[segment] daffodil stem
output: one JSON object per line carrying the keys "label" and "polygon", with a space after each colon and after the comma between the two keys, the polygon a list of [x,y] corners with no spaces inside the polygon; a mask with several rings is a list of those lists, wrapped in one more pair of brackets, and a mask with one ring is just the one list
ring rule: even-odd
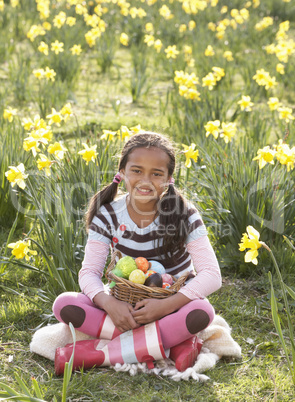
{"label": "daffodil stem", "polygon": [[291,315],[285,286],[280,270],[274,255],[271,249],[264,243],[262,243],[262,246],[267,249],[270,254],[271,257],[274,264],[277,275],[279,279],[281,289],[285,306],[285,308],[287,315],[288,326],[290,339],[291,343],[291,347],[293,364],[293,370],[291,364],[290,366],[290,370],[291,372],[294,385],[295,385],[295,353],[294,336],[293,325],[291,319]]}

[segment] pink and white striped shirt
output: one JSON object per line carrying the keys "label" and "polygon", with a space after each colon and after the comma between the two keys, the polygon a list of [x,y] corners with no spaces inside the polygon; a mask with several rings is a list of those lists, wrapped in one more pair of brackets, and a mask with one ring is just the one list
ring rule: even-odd
{"label": "pink and white striped shirt", "polygon": [[134,258],[141,256],[148,259],[161,261],[167,272],[178,277],[188,270],[190,281],[179,291],[192,300],[206,297],[221,287],[221,274],[215,254],[207,236],[207,231],[198,212],[193,205],[189,203],[188,214],[189,214],[190,230],[187,237],[186,247],[175,254],[177,258],[176,263],[172,265],[163,255],[157,255],[154,240],[161,235],[157,219],[145,228],[139,228],[130,218],[126,204],[126,195],[106,205],[102,206],[94,218],[90,226],[88,241],[85,250],[85,255],[79,275],[79,284],[82,291],[92,300],[97,293],[104,291],[104,287],[101,280],[109,251],[109,246],[120,251],[123,255],[128,255]]}

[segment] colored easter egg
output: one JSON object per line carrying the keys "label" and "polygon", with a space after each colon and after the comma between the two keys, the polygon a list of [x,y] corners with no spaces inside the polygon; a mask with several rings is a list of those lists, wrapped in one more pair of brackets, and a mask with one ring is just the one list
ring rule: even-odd
{"label": "colored easter egg", "polygon": [[163,282],[162,288],[170,289],[168,288],[170,288],[170,284],[169,283]]}
{"label": "colored easter egg", "polygon": [[136,263],[138,269],[139,269],[145,273],[146,273],[149,268],[149,262],[146,258],[142,257],[139,257],[135,259],[135,263]]}
{"label": "colored easter egg", "polygon": [[147,278],[153,274],[156,273],[156,272],[152,270],[148,270],[145,274],[146,279]]}
{"label": "colored easter egg", "polygon": [[145,276],[145,274],[139,269],[135,269],[137,270],[132,271],[129,276],[129,280],[134,283],[139,284],[144,284],[146,279]]}
{"label": "colored easter egg", "polygon": [[151,287],[162,287],[163,283],[161,275],[157,273],[153,273],[155,274],[150,275],[145,281],[144,285]]}
{"label": "colored easter egg", "polygon": [[119,260],[114,268],[121,271],[123,275],[121,276],[124,278],[128,279],[128,278],[130,274],[133,270],[137,269],[137,266],[133,258],[128,256],[125,256]]}
{"label": "colored easter egg", "polygon": [[168,283],[170,285],[174,284],[173,283],[173,279],[171,275],[166,273],[162,275],[162,278],[164,283]]}
{"label": "colored easter egg", "polygon": [[152,260],[148,261],[151,263],[151,267],[150,269],[160,274],[161,275],[165,273],[166,272],[164,267],[160,262]]}

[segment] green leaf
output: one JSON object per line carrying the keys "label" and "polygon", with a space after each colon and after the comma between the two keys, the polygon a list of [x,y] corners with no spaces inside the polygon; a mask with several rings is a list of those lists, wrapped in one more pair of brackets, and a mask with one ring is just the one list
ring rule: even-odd
{"label": "green leaf", "polygon": [[295,294],[294,290],[285,284],[284,285],[284,286],[287,291],[291,297],[295,300]]}

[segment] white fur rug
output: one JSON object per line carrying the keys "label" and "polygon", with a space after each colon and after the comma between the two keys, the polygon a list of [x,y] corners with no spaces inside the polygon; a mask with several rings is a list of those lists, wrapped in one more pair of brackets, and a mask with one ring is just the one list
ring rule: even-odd
{"label": "white fur rug", "polygon": [[[203,382],[210,379],[204,372],[214,367],[220,358],[225,357],[241,358],[241,348],[233,339],[231,335],[231,329],[225,320],[221,316],[216,315],[212,323],[205,330],[198,333],[198,338],[203,339],[203,345],[200,353],[194,365],[183,372],[180,372],[176,369],[172,360],[168,359],[157,361],[154,369],[148,369],[145,363],[141,364],[125,364],[123,365],[117,364],[112,368],[117,371],[128,372],[132,376],[142,372],[143,373],[166,376],[175,381],[194,379],[194,380]],[[62,323],[58,323],[41,328],[34,333],[30,346],[30,351],[54,361],[55,351],[57,347],[62,347],[69,343],[73,342],[72,334],[68,326]],[[92,339],[91,337],[76,330],[76,341],[81,340]]]}

